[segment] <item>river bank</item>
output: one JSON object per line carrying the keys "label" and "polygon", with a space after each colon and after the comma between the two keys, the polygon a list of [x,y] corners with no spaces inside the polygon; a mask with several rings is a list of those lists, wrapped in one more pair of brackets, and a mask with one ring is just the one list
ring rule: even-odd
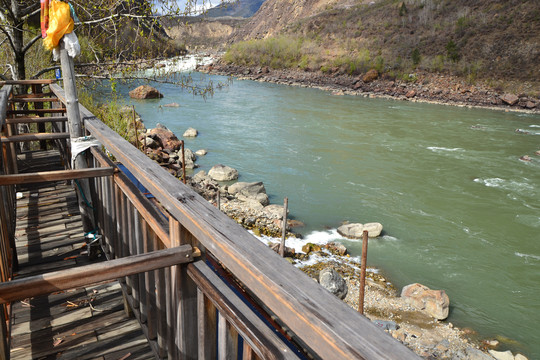
{"label": "river bank", "polygon": [[331,92],[336,95],[350,95],[379,98],[383,98],[464,107],[475,107],[496,110],[521,112],[539,114],[540,110],[540,98],[522,93],[517,94],[507,93],[478,82],[473,84],[455,76],[436,74],[419,71],[410,74],[406,80],[390,79],[378,74],[376,71],[357,76],[353,76],[339,73],[337,69],[331,70],[327,73],[287,69],[283,70],[278,70],[267,67],[249,67],[224,64],[217,56],[213,63],[198,66],[197,70],[205,73],[230,76],[234,76],[240,79],[246,79],[295,86],[315,88]]}

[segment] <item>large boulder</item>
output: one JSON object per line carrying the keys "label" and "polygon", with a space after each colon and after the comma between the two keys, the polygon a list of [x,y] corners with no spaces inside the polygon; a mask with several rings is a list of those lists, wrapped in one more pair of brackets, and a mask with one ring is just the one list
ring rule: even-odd
{"label": "large boulder", "polygon": [[448,317],[449,309],[449,298],[444,290],[432,290],[421,284],[416,283],[405,286],[402,290],[401,296],[405,301],[408,304],[417,309],[425,312],[431,316],[439,320],[443,320]]}
{"label": "large boulder", "polygon": [[208,174],[213,180],[220,181],[230,181],[238,179],[238,172],[236,169],[220,164],[214,166],[209,170]]}
{"label": "large boulder", "polygon": [[157,124],[156,127],[147,131],[146,136],[151,138],[155,140],[164,150],[168,150],[175,151],[179,149],[181,145],[180,141],[173,132],[161,124]]}
{"label": "large boulder", "polygon": [[511,106],[512,106],[518,103],[519,99],[519,97],[513,94],[505,94],[500,97],[500,98],[503,102]]}
{"label": "large boulder", "polygon": [[491,356],[497,360],[515,360],[515,358],[511,351],[510,350],[504,351],[502,351],[488,350],[488,352]]}
{"label": "large boulder", "polygon": [[262,182],[255,182],[251,183],[243,182],[238,182],[228,187],[228,191],[231,195],[235,195],[239,200],[246,201],[249,199],[255,200],[259,202],[264,206],[269,205],[269,200],[264,186]]}
{"label": "large boulder", "polygon": [[284,212],[284,208],[282,205],[272,204],[271,205],[265,206],[263,210],[263,215],[268,218],[271,219],[282,219],[283,217]]}
{"label": "large boulder", "polygon": [[146,99],[161,98],[164,96],[158,90],[148,85],[142,85],[129,92],[129,96],[132,98],[139,99]]}
{"label": "large boulder", "polygon": [[355,239],[361,239],[363,235],[363,231],[366,230],[368,231],[368,236],[371,238],[378,237],[382,231],[383,227],[381,223],[368,223],[364,224],[358,223],[352,223],[350,224],[345,224],[339,227],[337,230],[339,234],[345,237]]}
{"label": "large boulder", "polygon": [[368,83],[372,82],[378,78],[379,77],[379,73],[378,72],[376,69],[371,69],[362,77],[363,82]]}
{"label": "large boulder", "polygon": [[332,268],[326,268],[321,270],[319,274],[319,283],[326,289],[341,299],[343,299],[347,296],[348,288],[346,282],[337,271]]}

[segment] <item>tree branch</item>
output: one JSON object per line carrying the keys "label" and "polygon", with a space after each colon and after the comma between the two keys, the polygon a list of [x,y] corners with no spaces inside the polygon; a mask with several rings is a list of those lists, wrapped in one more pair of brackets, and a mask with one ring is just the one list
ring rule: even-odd
{"label": "tree branch", "polygon": [[29,50],[32,45],[40,39],[42,38],[41,34],[38,34],[26,44],[22,50],[23,55],[24,54]]}

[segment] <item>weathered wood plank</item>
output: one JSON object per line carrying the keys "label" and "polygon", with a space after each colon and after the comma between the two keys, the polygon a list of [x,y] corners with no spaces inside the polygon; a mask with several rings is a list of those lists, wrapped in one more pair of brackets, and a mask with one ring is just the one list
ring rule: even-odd
{"label": "weathered wood plank", "polygon": [[21,115],[42,114],[54,114],[65,113],[68,111],[64,108],[61,108],[57,109],[43,109],[23,110],[9,110],[7,111],[7,115]]}
{"label": "weathered wood plank", "polygon": [[69,139],[69,133],[27,133],[29,134],[10,135],[6,137],[4,136],[1,137],[1,143],[11,143],[20,142],[33,141],[46,140]]}
{"label": "weathered wood plank", "polygon": [[15,103],[36,103],[41,102],[39,103],[48,102],[59,102],[59,98],[53,97],[48,98],[46,97],[31,96],[29,97],[23,97],[25,98],[18,97],[14,97],[9,100],[10,102]]}
{"label": "weathered wood plank", "polygon": [[6,124],[38,124],[58,122],[67,122],[67,116],[48,116],[44,117],[36,116],[20,116],[13,118],[6,118]]}
{"label": "weathered wood plank", "polygon": [[7,85],[29,85],[40,84],[44,85],[56,83],[57,80],[53,79],[29,79],[27,80],[6,80],[0,81],[0,86]]}
{"label": "weathered wood plank", "polygon": [[5,303],[27,298],[60,290],[64,290],[84,285],[117,278],[146,271],[192,261],[192,248],[188,245],[184,245],[179,247],[154,252],[146,254],[132,256],[128,258],[117,259],[101,263],[78,267],[73,269],[49,273],[42,276],[14,280],[0,284],[0,303]]}
{"label": "weathered wood plank", "polygon": [[[189,276],[193,278],[199,289],[219,312],[221,317],[232,324],[237,330],[241,336],[261,358],[269,360],[276,359],[298,359],[298,357],[276,334],[275,330],[269,328],[253,310],[243,301],[205,264],[201,262],[197,262],[187,266]],[[208,320],[212,326],[216,323],[215,314],[209,311]],[[204,326],[205,332],[205,336],[209,336],[209,341],[215,343],[212,334],[206,334],[211,328]],[[199,310],[202,311],[201,306],[203,306],[199,297]],[[210,351],[212,351],[212,344],[206,344]],[[208,308],[207,302],[204,306]],[[212,352],[209,353],[213,356]]]}
{"label": "weathered wood plank", "polygon": [[97,177],[110,176],[113,174],[114,170],[111,166],[106,168],[93,168],[70,170],[62,170],[42,172],[18,174],[6,175],[0,175],[0,186],[5,185],[25,184],[69,180]]}

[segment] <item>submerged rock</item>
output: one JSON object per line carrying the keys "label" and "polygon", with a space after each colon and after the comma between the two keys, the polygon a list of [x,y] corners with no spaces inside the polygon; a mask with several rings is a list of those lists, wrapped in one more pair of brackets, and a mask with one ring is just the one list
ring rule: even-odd
{"label": "submerged rock", "polygon": [[184,132],[183,137],[194,137],[198,136],[198,130],[195,129],[191,127]]}

